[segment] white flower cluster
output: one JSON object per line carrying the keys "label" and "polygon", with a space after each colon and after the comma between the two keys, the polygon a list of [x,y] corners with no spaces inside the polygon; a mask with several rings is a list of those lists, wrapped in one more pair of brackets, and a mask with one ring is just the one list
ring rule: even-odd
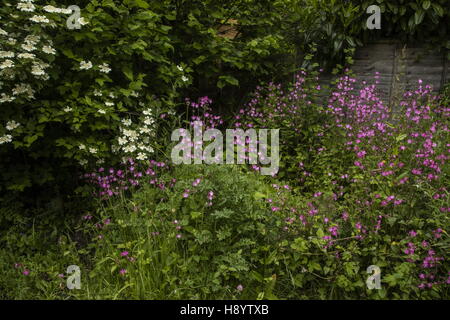
{"label": "white flower cluster", "polygon": [[[80,70],[88,70],[94,67],[91,61],[81,61],[80,64]],[[104,63],[98,66],[100,72],[108,74],[106,73],[108,73],[112,70],[111,69],[107,63]]]}
{"label": "white flower cluster", "polygon": [[47,24],[45,23],[50,23],[50,21],[46,16],[42,15],[34,15],[33,17],[28,20],[38,23],[42,23]]}
{"label": "white flower cluster", "polygon": [[8,134],[7,135],[1,136],[0,137],[0,145],[5,144],[3,143],[8,143],[12,142],[12,136]]}
{"label": "white flower cluster", "polygon": [[[183,75],[182,76],[181,78],[183,82],[185,82],[189,81],[189,78],[187,76]],[[178,65],[177,64],[177,68],[180,72],[184,72],[184,70],[182,66]]]}
{"label": "white flower cluster", "polygon": [[153,148],[150,144],[150,138],[155,135],[155,118],[154,120],[152,109],[143,110],[143,116],[140,121],[140,124],[134,124],[131,119],[123,119],[120,130],[122,134],[118,139],[118,145],[113,146],[112,150],[116,153],[124,153],[126,158],[135,156],[135,159],[143,161],[148,159],[150,154],[154,152]]}
{"label": "white flower cluster", "polygon": [[44,10],[49,13],[56,13],[71,14],[72,12],[72,10],[70,9],[62,8],[58,8],[51,5],[47,5],[43,7]]}
{"label": "white flower cluster", "polygon": [[[21,125],[17,122],[13,120],[10,121],[8,121],[6,125],[6,130],[11,131],[12,131]],[[0,137],[0,145],[12,142],[12,135],[8,134],[1,136]]]}
{"label": "white flower cluster", "polygon": [[80,70],[87,70],[91,69],[93,65],[92,64],[90,61],[81,61],[80,64]]}
{"label": "white flower cluster", "polygon": [[19,95],[26,94],[29,98],[34,99],[34,94],[35,92],[29,84],[16,84],[15,88],[12,91],[13,95],[15,96]]}
{"label": "white flower cluster", "polygon": [[17,4],[17,9],[18,9],[25,12],[33,12],[35,10],[35,6],[33,5],[32,1],[22,1]]}
{"label": "white flower cluster", "polygon": [[9,131],[11,131],[15,129],[20,126],[20,123],[15,122],[17,121],[12,120],[7,123],[6,128]]}
{"label": "white flower cluster", "polygon": [[4,61],[0,64],[0,69],[11,68],[13,68],[15,65],[13,61],[9,59],[8,59]]}
{"label": "white flower cluster", "polygon": [[[50,66],[47,59],[48,55],[56,55],[56,51],[51,41],[44,31],[37,35],[31,33],[30,24],[17,24],[14,30],[7,30],[8,25],[3,23],[0,29],[0,78],[2,83],[0,83],[0,104],[14,101],[17,97],[21,96],[28,100],[34,99],[35,92],[31,86],[35,81],[48,80],[49,76],[47,70]],[[13,5],[6,3],[15,11],[9,15],[14,19],[23,16],[27,19],[42,26],[55,25],[46,15],[46,13],[53,13],[72,14],[72,9],[59,8],[49,5],[42,7],[34,4],[35,0],[19,0]],[[106,65],[101,70],[106,73],[107,65]],[[87,23],[84,19],[80,23]]]}

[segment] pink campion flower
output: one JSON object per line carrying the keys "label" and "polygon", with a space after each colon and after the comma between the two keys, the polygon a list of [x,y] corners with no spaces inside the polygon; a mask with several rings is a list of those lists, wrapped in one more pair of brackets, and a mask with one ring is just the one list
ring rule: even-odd
{"label": "pink campion flower", "polygon": [[364,158],[367,153],[365,153],[367,152],[363,150],[359,152],[358,151],[357,156],[359,158]]}
{"label": "pink campion flower", "polygon": [[119,274],[123,276],[124,275],[128,272],[127,271],[126,269],[122,269],[118,272],[121,273]]}
{"label": "pink campion flower", "polygon": [[347,221],[348,217],[349,219],[349,214],[347,212],[343,212],[342,217],[343,220],[346,221]]}
{"label": "pink campion flower", "polygon": [[27,269],[25,269],[22,273],[23,275],[28,276],[30,273],[31,272]]}
{"label": "pink campion flower", "polygon": [[336,236],[334,237],[338,236],[338,227],[336,226],[332,226],[334,227],[331,227],[327,230],[333,235],[331,236]]}
{"label": "pink campion flower", "polygon": [[410,231],[409,232],[409,236],[411,237],[415,237],[417,234],[418,233],[413,230],[412,230]]}
{"label": "pink campion flower", "polygon": [[399,184],[404,184],[405,183],[410,179],[407,177],[405,177],[399,180]]}
{"label": "pink campion flower", "polygon": [[120,255],[123,256],[121,257],[128,256],[129,252],[127,251],[123,251],[123,253],[122,251]]}
{"label": "pink campion flower", "polygon": [[413,243],[410,242],[406,245],[408,245],[408,248],[404,250],[404,253],[408,255],[413,255],[415,252],[415,247]]}
{"label": "pink campion flower", "polygon": [[237,291],[242,292],[244,288],[244,287],[240,284],[236,287]]}
{"label": "pink campion flower", "polygon": [[356,161],[355,160],[354,165],[362,169],[365,167],[360,163],[362,162]]}
{"label": "pink campion flower", "polygon": [[60,278],[64,278],[64,274],[58,274],[59,279]]}
{"label": "pink campion flower", "polygon": [[177,234],[176,237],[178,239],[179,239],[183,236],[181,234]]}
{"label": "pink campion flower", "polygon": [[440,228],[436,229],[438,230],[433,231],[435,239],[436,238],[441,238],[442,229]]}

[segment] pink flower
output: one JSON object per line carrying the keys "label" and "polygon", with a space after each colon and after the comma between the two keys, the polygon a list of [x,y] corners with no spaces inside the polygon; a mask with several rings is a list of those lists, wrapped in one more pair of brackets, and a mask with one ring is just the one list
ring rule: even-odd
{"label": "pink flower", "polygon": [[124,275],[128,272],[127,271],[126,269],[122,269],[119,271],[120,275]]}
{"label": "pink flower", "polygon": [[128,256],[129,252],[127,251],[123,251],[123,253],[122,251],[120,255],[123,256],[121,257]]}
{"label": "pink flower", "polygon": [[240,283],[236,288],[239,292],[242,292],[244,288],[243,287]]}
{"label": "pink flower", "polygon": [[433,231],[435,238],[441,238],[441,234],[439,233],[442,233],[442,229],[440,228],[436,229],[438,230]]}
{"label": "pink flower", "polygon": [[30,273],[31,272],[27,269],[25,269],[22,273],[23,275],[28,276]]}

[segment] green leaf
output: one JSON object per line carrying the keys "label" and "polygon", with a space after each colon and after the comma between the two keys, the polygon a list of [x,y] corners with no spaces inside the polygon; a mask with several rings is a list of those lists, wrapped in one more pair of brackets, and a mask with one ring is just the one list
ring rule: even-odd
{"label": "green leaf", "polygon": [[267,195],[264,194],[260,192],[255,192],[254,194],[254,198],[257,200],[264,199],[262,198],[267,198]]}
{"label": "green leaf", "polygon": [[424,10],[428,10],[429,9],[431,5],[431,1],[427,0],[423,2],[422,6]]}
{"label": "green leaf", "polygon": [[131,81],[135,80],[134,79],[133,73],[131,69],[127,66],[124,66],[122,69],[123,72],[127,78]]}
{"label": "green leaf", "polygon": [[193,211],[192,213],[191,211],[191,215],[192,219],[196,219],[202,216],[204,214],[201,212],[197,212]]}
{"label": "green leaf", "polygon": [[149,6],[146,1],[140,0],[135,0],[135,4],[139,7],[144,9],[148,9],[149,7]]}
{"label": "green leaf", "polygon": [[414,20],[415,24],[418,25],[422,22],[425,14],[425,11],[421,10],[416,12],[415,11]]}
{"label": "green leaf", "polygon": [[222,88],[226,86],[226,84],[230,84],[236,86],[240,85],[239,84],[239,81],[235,78],[231,76],[220,76],[217,85],[220,88]]}
{"label": "green leaf", "polygon": [[444,10],[439,4],[435,3],[434,3],[432,5],[435,12],[441,17],[444,15]]}
{"label": "green leaf", "polygon": [[402,134],[398,136],[397,135],[396,140],[398,142],[404,140],[407,136],[407,134]]}
{"label": "green leaf", "polygon": [[324,235],[324,233],[322,229],[321,228],[317,230],[316,234],[319,238],[323,239],[322,238]]}

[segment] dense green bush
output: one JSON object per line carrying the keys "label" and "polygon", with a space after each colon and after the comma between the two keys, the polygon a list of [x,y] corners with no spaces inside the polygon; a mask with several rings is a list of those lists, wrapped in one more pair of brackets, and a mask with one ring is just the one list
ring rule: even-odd
{"label": "dense green bush", "polygon": [[[229,7],[215,1],[81,1],[82,24],[80,29],[70,30],[66,28],[67,11],[37,1],[33,3],[8,3],[0,9],[2,20],[1,45],[2,81],[0,85],[2,112],[0,129],[2,162],[1,189],[20,190],[50,182],[57,185],[64,181],[75,181],[78,166],[94,166],[106,161],[113,162],[122,156],[149,157],[158,146],[158,139],[166,138],[160,127],[165,125],[167,118],[162,119],[168,112],[175,113],[180,91],[193,83],[197,89],[206,91],[240,84],[244,86],[276,70],[280,71],[285,60],[276,58],[289,53],[291,44],[284,42],[275,25],[282,17],[279,9],[272,12],[270,8],[280,6],[270,2],[252,1],[237,3]],[[146,144],[146,148],[124,146],[118,139],[126,121],[140,122],[140,116],[144,122],[139,127],[144,129],[151,141],[138,141]],[[217,29],[231,18],[239,19],[242,30],[237,40],[221,37]],[[264,26],[269,20],[273,27]],[[225,106],[235,102],[229,99]],[[191,90],[184,93],[199,94]]]}

